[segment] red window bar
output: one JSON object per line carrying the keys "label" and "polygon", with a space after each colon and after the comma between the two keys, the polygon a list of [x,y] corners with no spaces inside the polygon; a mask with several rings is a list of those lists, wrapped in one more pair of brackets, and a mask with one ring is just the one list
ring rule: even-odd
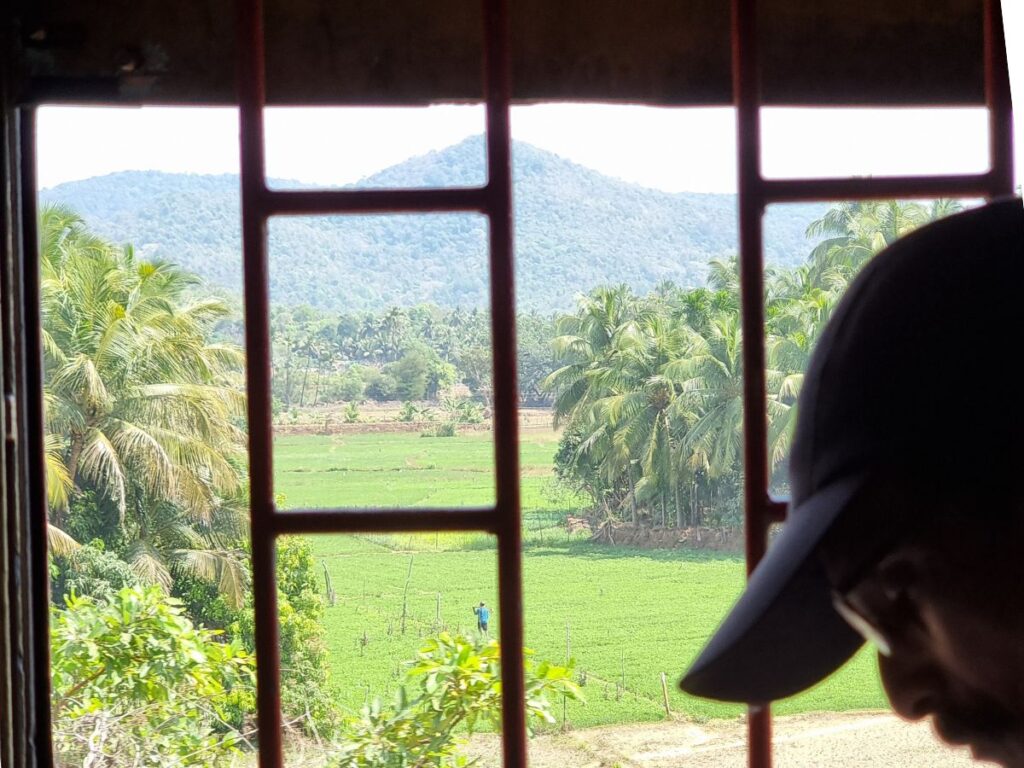
{"label": "red window bar", "polygon": [[[990,169],[983,174],[903,177],[765,180],[760,171],[760,86],[757,43],[757,0],[733,0],[732,36],[734,99],[737,113],[741,298],[743,338],[744,396],[745,543],[748,575],[766,552],[768,525],[785,519],[785,504],[770,497],[768,473],[764,333],[762,216],[769,203],[898,197],[917,198],[938,196],[991,198],[1013,194],[1013,166],[1012,113],[1000,1],[984,1],[984,55],[986,104],[989,111]],[[749,761],[750,768],[772,768],[770,706],[752,706],[748,713]]]}
{"label": "red window bar", "polygon": [[[260,0],[243,0],[238,18],[242,217],[246,330],[253,571],[257,662],[257,715],[260,765],[269,768],[282,766],[279,658],[275,571],[275,537],[289,533],[433,530],[474,530],[497,534],[501,624],[503,695],[503,746],[505,765],[525,766],[526,749],[522,643],[521,532],[519,486],[515,319],[513,289],[507,0],[484,0],[484,57],[488,174],[486,186],[468,189],[325,191],[304,192],[268,190],[265,176],[263,115],[265,91],[263,18]],[[474,211],[487,215],[490,225],[490,270],[493,355],[496,506],[465,510],[337,509],[282,512],[275,509],[273,496],[269,303],[266,221],[276,214]]]}

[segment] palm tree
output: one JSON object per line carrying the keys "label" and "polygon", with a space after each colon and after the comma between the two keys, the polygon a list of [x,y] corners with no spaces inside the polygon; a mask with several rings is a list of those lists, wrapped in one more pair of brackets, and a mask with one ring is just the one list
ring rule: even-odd
{"label": "palm tree", "polygon": [[830,274],[837,272],[848,282],[869,259],[886,247],[923,224],[959,211],[963,207],[956,200],[940,199],[927,206],[920,203],[891,200],[838,203],[822,217],[809,225],[807,231],[808,237],[826,237],[811,253],[808,261],[812,266],[818,287],[823,287]]}
{"label": "palm tree", "polygon": [[626,326],[636,321],[637,299],[625,284],[612,287],[598,287],[586,296],[579,297],[577,314],[559,317],[556,326],[556,336],[552,343],[553,354],[563,364],[545,379],[543,386],[545,390],[555,393],[554,414],[556,426],[606,394],[600,383],[605,361],[615,338]]}
{"label": "palm tree", "polygon": [[[244,398],[235,385],[243,357],[235,345],[210,342],[211,330],[230,310],[216,298],[185,300],[199,280],[171,264],[139,260],[131,247],[115,248],[90,234],[81,219],[66,207],[48,207],[41,215],[41,303],[46,380],[47,453],[52,521],[58,530],[66,522],[76,489],[86,484],[115,506],[123,526],[132,529],[137,539],[130,561],[141,578],[170,586],[170,567],[186,567],[197,559],[184,553],[203,549],[195,537],[187,548],[161,549],[150,535],[154,526],[142,523],[157,506],[170,503],[183,514],[198,537],[211,529],[240,487],[239,459],[244,435],[236,425],[244,414]],[[229,569],[241,581],[241,559],[219,555],[222,569]]]}
{"label": "palm tree", "polygon": [[676,407],[679,418],[688,423],[681,444],[685,460],[695,469],[703,470],[712,479],[719,477],[736,465],[741,454],[742,446],[743,383],[742,378],[742,340],[739,318],[734,314],[723,314],[712,318],[707,334],[692,333],[686,352],[668,367],[667,373],[681,383],[682,396]]}
{"label": "palm tree", "polygon": [[[591,422],[596,425],[608,425],[608,440],[602,462],[609,479],[625,475],[629,488],[629,497],[635,521],[637,501],[651,499],[660,502],[663,525],[667,523],[670,500],[675,512],[676,523],[681,525],[683,516],[678,489],[680,480],[673,456],[674,446],[678,440],[673,410],[681,386],[666,374],[666,368],[684,353],[690,332],[684,323],[663,313],[641,311],[634,322],[622,326],[612,341],[606,363],[593,378],[595,386],[606,395],[594,401],[591,412]],[[638,466],[642,474],[640,482],[634,482],[633,467]]]}

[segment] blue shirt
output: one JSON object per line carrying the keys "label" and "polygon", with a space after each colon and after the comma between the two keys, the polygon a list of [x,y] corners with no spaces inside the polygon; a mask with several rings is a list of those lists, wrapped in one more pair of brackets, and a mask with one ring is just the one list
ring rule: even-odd
{"label": "blue shirt", "polygon": [[478,616],[480,622],[485,623],[489,621],[490,610],[485,606],[474,609]]}

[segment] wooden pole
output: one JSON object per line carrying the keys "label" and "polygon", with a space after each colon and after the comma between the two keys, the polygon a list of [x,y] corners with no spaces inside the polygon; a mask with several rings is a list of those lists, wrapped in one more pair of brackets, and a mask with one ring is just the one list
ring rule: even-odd
{"label": "wooden pole", "polygon": [[[569,664],[571,657],[571,648],[570,623],[566,621],[566,665]],[[567,695],[563,693],[563,731],[566,727],[567,723]]]}
{"label": "wooden pole", "polygon": [[672,714],[670,706],[669,696],[667,684],[666,673],[661,672],[661,683],[663,695],[664,707],[668,718],[672,718]]}
{"label": "wooden pole", "polygon": [[403,602],[401,620],[401,634],[405,634],[406,630],[407,610],[407,603],[408,591],[410,584],[414,559],[414,555],[411,555],[410,558],[406,581],[403,593]]}

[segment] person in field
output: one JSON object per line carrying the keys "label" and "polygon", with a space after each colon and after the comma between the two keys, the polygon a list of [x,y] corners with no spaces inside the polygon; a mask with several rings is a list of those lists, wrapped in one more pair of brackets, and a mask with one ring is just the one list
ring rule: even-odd
{"label": "person in field", "polygon": [[836,670],[867,641],[875,646],[885,690],[895,711],[908,720],[930,717],[938,735],[950,744],[969,744],[975,757],[1013,768],[1024,768],[1024,383],[1020,358],[1024,351],[1024,209],[1019,198],[990,204],[923,227],[884,250],[863,271],[837,307],[814,352],[799,399],[790,470],[792,497],[786,522],[734,608],[683,677],[681,687],[692,694],[722,700],[763,704],[804,690]]}
{"label": "person in field", "polygon": [[488,630],[490,614],[490,610],[482,600],[478,606],[473,608],[473,611],[477,618],[477,623],[478,631],[484,634],[488,634]]}

